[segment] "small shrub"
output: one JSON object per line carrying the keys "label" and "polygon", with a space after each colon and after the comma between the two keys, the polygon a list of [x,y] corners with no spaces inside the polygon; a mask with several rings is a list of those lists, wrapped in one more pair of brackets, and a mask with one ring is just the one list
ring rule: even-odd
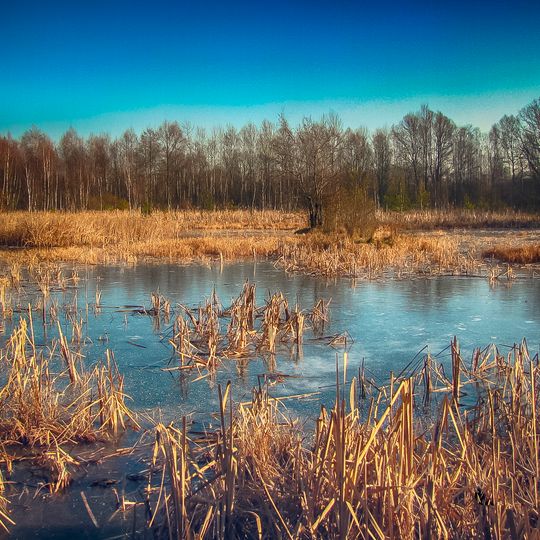
{"label": "small shrub", "polygon": [[376,210],[374,201],[370,198],[362,187],[358,186],[349,186],[345,187],[341,187],[330,196],[327,197],[323,206],[323,232],[344,233],[354,240],[369,241],[372,237],[377,227]]}

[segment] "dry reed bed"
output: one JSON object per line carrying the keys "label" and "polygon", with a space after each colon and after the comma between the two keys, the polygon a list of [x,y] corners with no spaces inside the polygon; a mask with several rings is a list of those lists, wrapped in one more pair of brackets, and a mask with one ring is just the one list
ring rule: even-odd
{"label": "dry reed bed", "polygon": [[[174,212],[156,212],[147,217],[135,212],[36,213],[19,212],[2,215],[0,221],[0,246],[15,245],[21,249],[2,249],[0,256],[4,263],[32,266],[44,262],[75,262],[89,264],[135,263],[147,261],[201,262],[207,264],[213,260],[231,261],[240,259],[269,258],[276,260],[286,269],[330,276],[377,277],[382,275],[405,276],[416,274],[477,274],[482,264],[482,247],[473,236],[431,235],[397,232],[403,225],[407,228],[431,228],[453,223],[468,227],[492,225],[501,227],[509,225],[524,226],[534,224],[533,216],[513,213],[445,212],[424,211],[395,214],[380,213],[381,225],[370,243],[357,243],[338,235],[326,235],[317,232],[299,236],[287,233],[287,229],[301,227],[305,219],[298,213],[236,210],[209,212],[194,211]],[[536,261],[537,246],[514,252],[512,263]],[[489,253],[500,255],[503,260],[511,258],[501,247]]]}
{"label": "dry reed bed", "polygon": [[[540,388],[538,356],[531,357],[524,342],[505,355],[493,347],[474,350],[470,362],[464,362],[456,339],[451,344],[453,374],[447,379],[443,369],[428,355],[403,377],[392,378],[389,385],[377,388],[360,372],[348,385],[346,354],[342,371],[336,370],[336,401],[331,411],[323,408],[311,433],[288,416],[281,403],[269,395],[267,387],[255,388],[250,402],[233,405],[230,385],[219,389],[219,429],[203,433],[191,432],[185,418],[178,427],[157,425],[145,496],[139,501],[124,501],[115,514],[144,508],[144,526],[155,538],[394,538],[537,538],[540,530],[538,491],[540,487],[538,398]],[[470,385],[479,392],[478,404],[466,411],[458,403]],[[438,403],[431,427],[426,427],[424,405]],[[9,525],[7,514],[2,515],[4,525]]]}
{"label": "dry reed bed", "polygon": [[[210,298],[196,309],[180,306],[179,313],[175,316],[169,341],[172,346],[179,365],[170,369],[207,371],[212,375],[223,359],[242,359],[247,360],[260,356],[270,356],[270,366],[277,347],[285,346],[301,354],[305,330],[309,329],[320,337],[329,319],[328,303],[320,299],[311,310],[302,310],[297,303],[292,307],[285,296],[280,292],[269,295],[263,306],[257,306],[255,300],[255,284],[246,282],[241,292],[228,308],[224,308],[214,292]],[[171,315],[170,302],[154,293],[151,315],[159,319],[162,314],[168,323]]]}
{"label": "dry reed bed", "polygon": [[[540,390],[538,356],[531,358],[524,342],[505,356],[494,348],[474,351],[470,365],[466,366],[456,341],[452,343],[452,378],[448,381],[443,370],[428,355],[415,373],[394,380],[376,394],[366,397],[366,381],[361,373],[346,385],[346,369],[336,377],[336,402],[331,410],[322,409],[314,433],[308,433],[285,415],[279,401],[271,398],[264,386],[254,390],[252,401],[233,407],[229,386],[220,390],[220,429],[202,434],[190,434],[184,420],[179,427],[158,425],[145,504],[150,510],[147,524],[158,538],[366,538],[537,538],[540,533],[539,496],[540,492],[538,394]],[[480,393],[476,406],[466,412],[459,404],[459,398],[468,385],[474,385]],[[425,413],[418,407],[431,401],[439,395],[439,406],[430,427],[419,421]]]}
{"label": "dry reed bed", "polygon": [[[300,229],[307,226],[306,213],[269,210],[235,210],[211,211],[193,210],[165,212],[158,210],[147,216],[136,211],[116,211],[59,212],[23,212],[1,213],[0,218],[0,246],[38,247],[43,248],[87,246],[96,248],[118,244],[175,240],[188,231],[199,230],[250,230],[283,231]],[[540,227],[540,220],[537,214],[529,214],[509,211],[497,212],[462,210],[441,211],[426,210],[403,212],[378,212],[377,217],[382,225],[399,229],[404,228],[416,230],[443,228],[523,228]]]}
{"label": "dry reed bed", "polygon": [[366,278],[371,279],[384,276],[405,277],[413,275],[435,275],[448,274],[469,275],[479,273],[483,262],[472,253],[462,253],[458,239],[444,236],[434,238],[403,235],[385,236],[383,231],[382,240],[376,240],[371,243],[356,243],[345,237],[333,241],[327,237],[313,235],[310,241],[282,244],[277,263],[288,271],[296,271],[328,276],[342,276]]}
{"label": "dry reed bed", "polygon": [[512,210],[496,211],[454,209],[450,210],[430,210],[395,212],[378,212],[377,217],[382,224],[414,230],[447,229],[451,228],[466,229],[483,229],[487,228],[508,229],[517,229],[540,228],[540,216],[536,213],[517,212]]}
{"label": "dry reed bed", "polygon": [[[30,460],[45,471],[50,480],[40,489],[47,488],[52,492],[57,492],[67,487],[71,481],[72,469],[81,463],[67,449],[77,444],[114,439],[128,428],[139,429],[136,418],[126,405],[126,397],[123,390],[123,377],[118,371],[112,355],[107,351],[105,360],[89,369],[84,367],[80,351],[72,342],[77,342],[76,321],[73,326],[74,334],[70,344],[58,323],[58,336],[48,348],[37,347],[34,337],[32,310],[27,317],[22,317],[0,354],[0,366],[2,381],[0,389],[0,459],[9,473],[12,469],[14,462]],[[0,525],[6,527],[9,521],[0,504]],[[2,303],[2,316],[10,316],[9,309]]]}
{"label": "dry reed bed", "polygon": [[188,230],[239,230],[243,229],[260,230],[293,230],[306,226],[306,218],[299,213],[268,211],[230,210],[222,211],[194,211],[156,212],[146,216],[139,212],[117,211],[64,213],[44,212],[29,213],[25,212],[2,213],[0,221],[0,245],[45,248],[87,246],[96,248],[119,244],[143,242],[154,242],[177,239]]}
{"label": "dry reed bed", "polygon": [[0,261],[8,265],[17,264],[30,267],[45,263],[58,263],[67,262],[85,264],[135,264],[143,262],[154,262],[201,263],[206,264],[219,259],[230,261],[247,259],[273,257],[278,250],[282,236],[262,235],[253,236],[227,236],[182,238],[175,240],[163,240],[116,244],[105,248],[76,246],[49,248],[29,248],[18,250],[0,250]]}
{"label": "dry reed bed", "polygon": [[216,236],[118,244],[104,248],[69,247],[59,248],[11,250],[0,252],[4,265],[15,265],[33,267],[46,263],[72,262],[86,264],[137,264],[143,262],[211,263],[218,261],[258,260],[269,259],[288,271],[335,277],[344,276],[360,278],[395,277],[407,277],[417,275],[487,275],[486,264],[475,242],[464,247],[462,238],[448,235],[424,236],[401,234],[390,234],[382,227],[372,243],[358,243],[345,237],[312,233],[305,235]]}
{"label": "dry reed bed", "polygon": [[494,258],[501,261],[513,264],[531,264],[540,263],[540,244],[512,245],[505,244],[503,245],[497,245],[484,251],[482,256],[489,258]]}
{"label": "dry reed bed", "polygon": [[[39,212],[32,213],[26,212],[2,213],[0,221],[0,246],[42,247],[46,248],[82,246],[99,247],[115,244],[159,241],[177,239],[187,231],[198,230],[250,230],[283,231],[300,229],[307,226],[306,215],[301,212],[286,212],[270,210],[232,210],[214,211],[189,210],[185,211],[157,211],[147,216],[135,211]],[[377,212],[377,218],[383,226],[418,230],[444,228],[521,228],[540,227],[540,219],[537,214],[529,214],[517,212],[494,212],[457,210],[447,211],[426,210],[403,212]]]}

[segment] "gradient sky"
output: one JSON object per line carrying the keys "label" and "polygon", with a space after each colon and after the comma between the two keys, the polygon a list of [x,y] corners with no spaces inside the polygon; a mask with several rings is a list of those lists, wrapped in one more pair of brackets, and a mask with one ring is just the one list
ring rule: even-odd
{"label": "gradient sky", "polygon": [[540,94],[540,1],[457,1],[447,3],[386,1],[310,1],[224,2],[106,1],[34,2],[4,2],[0,9],[1,60],[0,65],[0,132],[18,135],[34,124],[55,137],[72,125],[83,134],[106,131],[115,135],[131,126],[138,130],[166,119],[190,122],[202,126],[274,119],[282,111],[294,122],[306,115],[317,117],[331,109],[341,115],[344,125],[374,128],[398,122],[404,114],[427,102],[432,109],[440,109],[460,124],[470,123],[486,130],[505,113],[514,113]]}

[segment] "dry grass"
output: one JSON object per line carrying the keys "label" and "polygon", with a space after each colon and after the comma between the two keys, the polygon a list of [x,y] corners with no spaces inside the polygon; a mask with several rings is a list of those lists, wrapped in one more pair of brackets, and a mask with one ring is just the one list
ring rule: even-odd
{"label": "dry grass", "polygon": [[[251,402],[232,407],[229,386],[220,393],[220,428],[214,433],[190,437],[185,422],[181,429],[158,425],[153,465],[162,475],[154,489],[149,484],[147,501],[153,516],[149,524],[159,536],[181,538],[379,538],[537,538],[540,532],[539,493],[540,482],[537,396],[540,389],[538,357],[531,358],[524,343],[505,356],[493,348],[474,351],[470,366],[465,365],[456,340],[451,344],[453,379],[447,380],[442,369],[428,355],[420,369],[392,382],[366,403],[359,378],[346,385],[346,357],[343,374],[336,377],[336,402],[331,411],[321,410],[314,433],[308,434],[284,415],[278,400],[270,398],[265,388],[255,390]],[[440,404],[429,429],[417,414],[417,400],[427,402],[438,394]],[[462,391],[475,384],[480,393],[477,405],[466,414],[458,404]]]}
{"label": "dry grass", "polygon": [[150,215],[143,215],[138,212],[119,211],[64,213],[42,212],[31,213],[25,212],[3,213],[0,222],[0,245],[32,248],[85,247],[99,248],[112,245],[176,240],[188,231],[204,230],[294,230],[305,226],[306,220],[301,213],[291,213],[271,211],[228,210],[230,211],[197,211],[155,212]]}
{"label": "dry grass", "polygon": [[[307,226],[305,213],[297,212],[233,210],[221,211],[193,211],[155,212],[150,215],[143,215],[139,212],[117,211],[65,213],[59,212],[22,212],[2,213],[0,221],[0,246],[35,248],[80,247],[101,248],[112,245],[130,244],[176,240],[193,231],[288,231],[293,231]],[[529,214],[514,212],[491,212],[454,210],[450,211],[378,212],[377,217],[381,224],[398,229],[403,228],[417,230],[441,228],[517,228],[540,227],[540,220],[537,214]]]}
{"label": "dry grass", "polygon": [[[197,262],[206,264],[213,260],[229,261],[268,258],[276,260],[287,270],[334,276],[377,277],[381,275],[403,277],[415,274],[463,274],[479,273],[483,262],[481,245],[473,232],[468,234],[402,232],[406,229],[429,229],[454,226],[474,228],[491,226],[502,227],[514,226],[525,227],[535,224],[535,216],[514,213],[436,212],[382,213],[379,217],[381,224],[369,243],[355,242],[343,235],[328,235],[318,232],[295,236],[291,231],[305,225],[303,214],[272,211],[254,212],[236,210],[217,212],[156,212],[149,216],[127,212],[43,213],[30,214],[22,212],[3,214],[0,223],[0,246],[19,246],[13,249],[5,248],[0,251],[0,260],[9,265],[35,266],[43,262],[73,262],[89,264],[136,263],[144,261]],[[521,260],[516,255],[515,263],[527,260],[524,254]]]}
{"label": "dry grass", "polygon": [[498,211],[452,209],[454,210],[431,210],[396,212],[378,212],[377,217],[381,223],[410,230],[450,229],[454,228],[463,229],[486,229],[490,228],[503,229],[517,229],[540,228],[540,216],[536,213],[517,212],[512,210]]}
{"label": "dry grass", "polygon": [[4,480],[1,470],[0,473],[0,532],[9,532],[9,526],[16,524],[11,520],[7,511],[8,501],[3,495],[4,491]]}
{"label": "dry grass", "polygon": [[463,253],[458,238],[442,235],[430,237],[401,234],[393,234],[382,228],[376,234],[373,243],[356,243],[345,237],[336,238],[314,234],[304,241],[283,243],[279,255],[278,263],[288,271],[296,271],[328,276],[345,276],[371,279],[384,276],[389,276],[401,278],[419,274],[426,275],[457,274],[464,275],[477,273],[482,262],[471,253]]}
{"label": "dry grass", "polygon": [[32,317],[30,312],[28,320],[23,318],[8,340],[7,347],[1,354],[0,361],[4,383],[0,389],[0,446],[7,452],[14,448],[32,450],[36,463],[48,470],[50,477],[48,487],[55,492],[65,488],[70,482],[70,468],[78,463],[66,450],[67,445],[114,438],[129,426],[138,430],[137,421],[125,403],[126,397],[123,391],[123,378],[119,373],[111,356],[107,351],[105,362],[94,367],[90,371],[85,370],[76,351],[71,350],[65,337],[60,330],[58,339],[51,346],[49,353],[39,351],[34,343]]}
{"label": "dry grass", "polygon": [[[255,285],[246,281],[241,292],[228,308],[224,308],[214,292],[211,298],[195,310],[182,306],[174,321],[172,335],[169,341],[179,361],[179,366],[168,370],[204,370],[212,375],[224,359],[251,359],[261,355],[273,357],[278,346],[293,348],[300,351],[305,329],[310,328],[306,321],[311,322],[311,328],[316,332],[328,317],[327,306],[323,301],[319,301],[312,311],[302,311],[297,303],[292,308],[283,294],[279,292],[269,296],[264,305],[257,307],[255,303]],[[154,310],[152,314],[158,318],[159,312]]]}
{"label": "dry grass", "polygon": [[211,258],[221,257],[226,260],[256,257],[266,257],[276,252],[279,239],[290,230],[304,226],[302,215],[277,212],[222,211],[212,212],[187,211],[170,213],[158,212],[148,216],[127,212],[39,213],[32,214],[21,212],[2,215],[0,222],[0,246],[4,246],[0,258],[10,264],[15,263],[30,266],[43,262],[75,262],[91,264],[128,263],[151,259],[162,259],[186,262],[207,261]]}
{"label": "dry grass", "polygon": [[466,275],[486,273],[478,242],[452,235],[442,234],[432,235],[398,234],[379,228],[372,243],[356,242],[344,236],[328,235],[317,232],[300,235],[214,236],[183,238],[176,240],[145,241],[99,248],[71,247],[59,248],[11,250],[0,252],[0,259],[10,267],[16,266],[38,267],[44,263],[55,264],[65,262],[88,264],[115,264],[120,263],[135,264],[143,262],[211,263],[217,261],[260,260],[265,259],[273,260],[287,271],[327,276],[343,276],[372,279],[385,276],[402,278],[417,275],[432,275],[451,274]]}
{"label": "dry grass", "polygon": [[494,258],[500,261],[515,264],[529,264],[540,263],[540,244],[526,245],[517,246],[503,245],[498,245],[484,251],[482,256],[489,258]]}

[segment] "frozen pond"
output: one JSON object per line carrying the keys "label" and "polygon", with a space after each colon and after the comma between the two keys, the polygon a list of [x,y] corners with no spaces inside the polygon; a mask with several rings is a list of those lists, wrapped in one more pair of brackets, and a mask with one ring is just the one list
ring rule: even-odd
{"label": "frozen pond", "polygon": [[[387,382],[391,371],[397,374],[416,365],[428,351],[450,372],[448,345],[455,334],[459,339],[464,362],[469,363],[473,348],[495,343],[503,350],[526,337],[532,354],[538,352],[540,340],[540,280],[520,279],[492,287],[486,279],[448,277],[397,281],[351,283],[348,279],[328,281],[322,278],[286,274],[269,263],[246,263],[212,267],[167,265],[123,266],[78,268],[80,280],[77,286],[52,291],[47,306],[55,305],[64,334],[70,339],[72,331],[69,317],[82,321],[84,363],[89,366],[104,359],[106,349],[112,350],[125,381],[125,390],[132,399],[129,406],[141,413],[141,424],[150,425],[149,417],[178,423],[182,415],[188,415],[194,431],[217,426],[212,413],[218,409],[218,385],[231,381],[235,402],[248,401],[262,374],[285,374],[269,389],[272,396],[291,396],[310,393],[310,398],[285,400],[290,413],[312,423],[319,411],[321,402],[331,406],[335,393],[335,359],[343,359],[343,347],[334,348],[328,344],[331,337],[348,331],[348,372],[350,380],[364,360],[367,375],[378,385]],[[241,291],[246,280],[256,284],[256,305],[263,306],[270,293],[281,291],[293,306],[297,300],[301,308],[311,309],[318,300],[330,301],[330,322],[319,338],[306,329],[302,354],[298,354],[296,345],[278,346],[275,357],[267,353],[240,360],[222,359],[214,379],[207,376],[205,370],[185,372],[165,370],[179,365],[169,341],[174,315],[182,312],[179,305],[195,308],[211,296],[214,288],[223,306],[228,307]],[[141,484],[130,480],[130,473],[136,476],[146,465],[136,456],[128,455],[106,460],[98,466],[80,467],[67,491],[59,496],[24,488],[25,494],[14,498],[11,503],[12,514],[17,524],[12,531],[14,538],[120,538],[135,525],[121,517],[110,521],[116,502],[113,490],[102,487],[104,481],[115,480],[117,489],[133,500],[141,496]],[[36,344],[46,352],[58,336],[58,328],[48,315],[44,325],[42,311],[33,310]],[[12,297],[14,304],[19,306],[12,321],[7,321],[1,339],[5,340],[30,301],[39,303],[42,294],[28,285]],[[170,321],[140,313],[136,306],[151,308],[151,293],[158,291],[172,303]],[[93,528],[79,494],[85,491],[100,524],[100,530]],[[36,484],[32,469],[24,468],[13,477],[26,486]],[[118,442],[119,446],[132,444],[140,435],[130,432]],[[101,308],[95,311],[96,287],[101,291]],[[220,321],[222,334],[226,331],[227,318]],[[466,407],[472,396],[462,399]]]}
{"label": "frozen pond", "polygon": [[[178,304],[194,308],[211,295],[214,287],[223,306],[228,307],[240,292],[246,280],[255,283],[257,305],[261,306],[270,293],[282,291],[292,306],[298,299],[300,307],[310,309],[319,299],[330,300],[330,324],[323,330],[326,337],[347,331],[352,339],[348,360],[350,379],[364,360],[367,374],[379,384],[387,381],[390,371],[399,374],[419,352],[429,352],[445,365],[449,360],[448,344],[454,335],[458,337],[465,362],[469,361],[473,348],[495,343],[503,349],[526,337],[532,353],[538,352],[540,340],[540,280],[521,279],[509,284],[502,282],[493,288],[486,279],[446,277],[400,281],[358,282],[353,286],[349,280],[333,280],[301,275],[288,275],[267,262],[206,267],[201,266],[153,265],[79,268],[81,279],[77,288],[53,293],[59,305],[74,305],[75,295],[86,338],[85,361],[90,364],[103,358],[106,349],[112,350],[125,380],[125,387],[135,409],[148,411],[167,420],[173,420],[184,414],[192,415],[194,421],[201,421],[217,408],[217,384],[232,381],[235,400],[247,400],[260,375],[276,372],[294,376],[284,378],[272,387],[272,395],[281,396],[318,392],[311,400],[292,400],[288,406],[302,415],[316,412],[320,401],[330,405],[334,395],[335,365],[336,351],[342,359],[342,349],[335,349],[309,331],[304,336],[303,354],[298,355],[295,347],[278,347],[275,362],[269,362],[268,356],[255,356],[246,363],[227,358],[221,363],[214,380],[206,378],[196,381],[197,372],[181,376],[178,371],[163,371],[178,364],[169,341],[173,316],[157,328],[153,317],[136,313],[123,306],[151,306],[150,294],[157,291],[171,302],[172,310],[179,313]],[[101,311],[95,314],[93,307],[96,285],[101,292]],[[35,314],[36,341],[44,343],[43,328]],[[56,326],[49,325],[47,339],[57,335]],[[64,334],[71,336],[70,325],[63,319]],[[18,301],[23,306],[29,299],[22,297]],[[221,321],[223,333],[228,321]]]}

